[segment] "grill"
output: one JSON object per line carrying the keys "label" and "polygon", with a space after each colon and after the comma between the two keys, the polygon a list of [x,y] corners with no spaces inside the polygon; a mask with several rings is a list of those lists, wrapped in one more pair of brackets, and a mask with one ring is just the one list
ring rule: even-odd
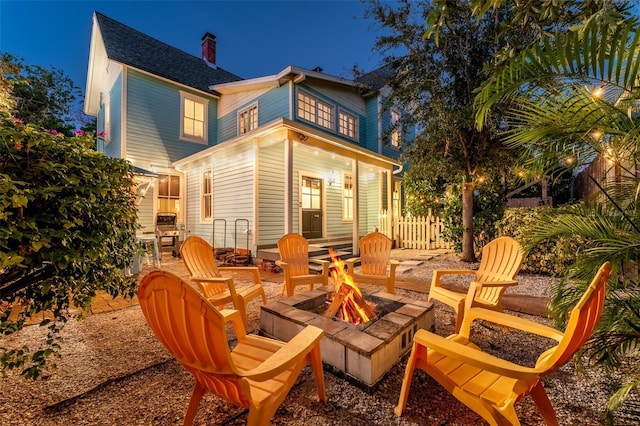
{"label": "grill", "polygon": [[156,217],[156,234],[160,249],[171,249],[174,257],[179,256],[179,240],[180,232],[177,226],[177,213],[167,212],[165,213],[158,213]]}

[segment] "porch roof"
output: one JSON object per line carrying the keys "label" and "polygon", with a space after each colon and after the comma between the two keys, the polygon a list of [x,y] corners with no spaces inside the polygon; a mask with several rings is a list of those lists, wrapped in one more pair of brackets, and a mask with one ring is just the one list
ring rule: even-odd
{"label": "porch roof", "polygon": [[[174,162],[173,167],[179,167],[197,161],[231,146],[239,143],[252,141],[257,138],[265,136],[277,129],[284,128],[313,137],[314,141],[319,141],[320,143],[318,147],[322,149],[387,168],[400,167],[403,165],[398,161],[327,134],[310,126],[284,118],[278,118],[254,131],[249,134],[241,135]],[[319,144],[315,142],[311,145],[317,145]]]}

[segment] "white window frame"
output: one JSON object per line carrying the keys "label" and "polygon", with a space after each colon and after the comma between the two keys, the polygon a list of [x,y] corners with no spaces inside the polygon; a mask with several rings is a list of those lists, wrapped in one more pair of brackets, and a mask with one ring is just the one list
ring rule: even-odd
{"label": "white window frame", "polygon": [[108,145],[111,141],[111,111],[110,113],[111,105],[111,95],[110,91],[106,97],[104,108],[104,124],[103,122],[104,127],[103,131],[104,131],[103,137],[104,145]]}
{"label": "white window frame", "polygon": [[390,113],[391,117],[390,124],[391,122],[391,147],[399,148],[402,135],[402,129],[400,123],[401,117],[400,110],[393,108]]}
{"label": "white window frame", "polygon": [[[201,201],[200,206],[201,218],[201,222],[213,222],[213,169],[206,169],[202,171],[201,178]],[[206,192],[207,186],[205,181],[209,180],[208,188],[210,192]],[[209,216],[207,216],[207,202],[208,204],[209,212]]]}
{"label": "white window frame", "polygon": [[[258,103],[256,102],[243,109],[239,111],[237,115],[238,131],[238,135],[242,135],[250,132],[254,130],[258,127]],[[252,117],[251,112],[255,110],[255,115],[256,116]],[[243,118],[243,114],[247,114],[247,118]]]}
{"label": "white window frame", "polygon": [[340,110],[338,114],[338,132],[339,134],[357,141],[358,139],[358,119],[355,115],[345,112],[347,111]]}
{"label": "white window frame", "polygon": [[[180,139],[183,140],[203,144],[208,144],[208,108],[209,100],[205,98],[186,92],[180,90]],[[203,105],[203,120],[202,118],[203,133],[202,137],[191,135],[185,133],[185,101],[187,100]],[[192,118],[188,118],[196,120],[196,117]]]}
{"label": "white window frame", "polygon": [[335,131],[335,106],[316,97],[303,90],[299,90],[297,98],[297,106],[296,110],[298,118],[305,120],[324,128]]}
{"label": "white window frame", "polygon": [[[349,173],[343,173],[342,188],[342,222],[353,222],[353,207],[354,199],[353,195],[354,187],[354,181],[353,174]],[[349,182],[350,184],[350,189],[345,188]]]}

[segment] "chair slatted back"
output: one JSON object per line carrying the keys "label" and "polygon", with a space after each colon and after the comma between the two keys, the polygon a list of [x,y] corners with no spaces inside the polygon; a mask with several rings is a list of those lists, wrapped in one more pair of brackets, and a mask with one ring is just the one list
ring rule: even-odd
{"label": "chair slatted back", "polygon": [[360,239],[359,244],[360,249],[361,269],[363,274],[372,275],[386,275],[392,247],[392,240],[378,232],[371,232]]}
{"label": "chair slatted back", "polygon": [[282,261],[283,261],[290,265],[292,276],[309,275],[309,254],[308,250],[309,244],[307,239],[301,235],[292,233],[283,236],[277,243],[279,253]]}
{"label": "chair slatted back", "polygon": [[548,374],[556,370],[566,363],[582,346],[591,335],[597,325],[603,309],[606,291],[606,284],[609,278],[611,267],[609,262],[605,262],[600,268],[582,297],[572,310],[562,339],[558,345],[546,351],[537,358],[536,367],[543,367]]}
{"label": "chair slatted back", "polygon": [[[524,258],[522,249],[518,241],[510,237],[503,236],[493,240],[483,248],[481,261],[476,276],[476,281],[488,282],[497,281],[509,281],[514,280],[520,269]],[[477,298],[487,303],[497,304],[507,287],[483,287]]]}
{"label": "chair slatted back", "polygon": [[[189,236],[181,246],[180,253],[184,263],[191,276],[206,278],[212,278],[221,276],[218,270],[214,254],[213,249],[209,243],[203,239],[197,236]],[[215,283],[208,283],[204,289],[208,298],[227,290],[225,284]]]}
{"label": "chair slatted back", "polygon": [[193,287],[189,283],[166,271],[152,271],[141,280],[138,292],[138,298],[143,314],[154,333],[175,359],[209,388],[229,401],[244,406],[248,403],[239,384],[228,344],[225,322],[220,312],[212,305]]}

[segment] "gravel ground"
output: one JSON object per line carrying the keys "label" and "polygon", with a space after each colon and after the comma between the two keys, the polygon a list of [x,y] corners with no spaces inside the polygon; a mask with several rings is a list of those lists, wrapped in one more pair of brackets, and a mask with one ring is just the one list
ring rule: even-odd
{"label": "gravel ground", "polygon": [[[166,425],[181,424],[194,382],[191,376],[168,355],[147,326],[138,305],[113,312],[93,315],[80,322],[72,321],[64,327],[63,355],[57,362],[58,368],[48,373],[43,380],[26,381],[13,371],[0,379],[0,425]],[[273,419],[273,425],[470,425],[483,424],[481,419],[450,395],[423,371],[415,374],[406,411],[401,418],[392,412],[397,402],[406,360],[406,356],[385,377],[374,390],[366,390],[326,371],[327,404],[317,402],[312,374],[307,367]],[[606,399],[607,377],[599,371],[578,375],[571,362],[543,381],[562,425],[600,425]],[[549,341],[516,331],[507,332],[482,323],[474,326],[474,341],[486,350],[522,364],[533,365],[538,354],[549,346]],[[208,393],[200,405],[195,424],[239,424],[246,423],[246,412]],[[425,281],[428,289],[432,269],[465,268],[471,266],[460,262],[452,255],[440,255],[431,259],[419,252],[394,250],[394,259],[420,259],[425,262],[402,275]],[[518,275],[519,285],[510,292],[515,294],[544,295],[553,282],[546,277]],[[40,327],[31,326],[14,335],[0,338],[0,347],[34,346],[44,334]],[[531,399],[526,397],[516,405],[523,426],[543,423]],[[453,313],[449,308],[436,302],[436,332],[444,336],[452,333]],[[253,300],[248,308],[250,329],[259,329],[259,303]],[[281,298],[281,282],[264,282],[269,301]],[[397,293],[426,301],[426,293],[399,289]],[[545,318],[516,314],[549,324]]]}

